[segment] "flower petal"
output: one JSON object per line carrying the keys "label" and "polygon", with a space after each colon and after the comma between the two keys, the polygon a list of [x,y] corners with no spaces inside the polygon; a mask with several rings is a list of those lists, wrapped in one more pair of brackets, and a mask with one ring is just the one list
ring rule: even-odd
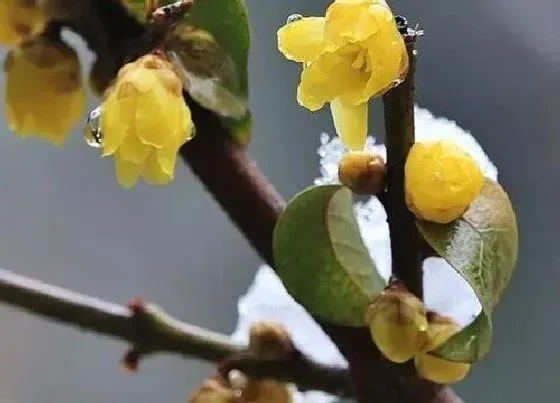
{"label": "flower petal", "polygon": [[157,149],[156,152],[157,161],[162,171],[166,174],[172,177],[174,173],[178,151],[178,147],[166,147],[161,149]]}
{"label": "flower petal", "polygon": [[393,18],[390,10],[384,2],[368,0],[350,0],[342,1],[338,0],[331,4],[327,10],[326,14],[325,33],[325,40],[327,48],[332,49],[336,48],[348,43],[353,43],[360,42],[368,38],[383,28],[379,15],[388,15]]}
{"label": "flower petal", "polygon": [[161,185],[169,183],[173,178],[173,172],[169,173],[164,172],[161,167],[157,157],[156,157],[155,153],[151,153],[147,159],[143,170],[142,175],[147,184],[154,185]]}
{"label": "flower petal", "polygon": [[330,103],[331,111],[335,128],[338,135],[345,146],[351,150],[363,150],[365,143],[367,134],[368,122],[368,104],[364,103],[356,105],[347,104],[337,98]]}
{"label": "flower petal", "polygon": [[325,17],[306,17],[289,23],[288,23],[278,30],[277,34],[278,48],[284,55],[287,59],[299,62],[310,62],[318,57],[323,44],[325,21]]}
{"label": "flower petal", "polygon": [[125,137],[122,143],[118,149],[118,157],[135,164],[140,164],[144,162],[150,153],[153,149],[153,147],[147,145],[142,142],[138,137],[131,133]]}
{"label": "flower petal", "polygon": [[142,165],[133,163],[118,157],[115,157],[115,172],[118,183],[122,186],[126,188],[130,188],[135,184],[139,177],[142,169]]}
{"label": "flower petal", "polygon": [[134,136],[133,132],[135,125],[134,113],[135,115],[136,98],[132,96],[119,98],[115,91],[103,102],[103,111],[100,118],[100,127],[103,135],[102,156],[107,156],[113,154],[121,145],[125,137]]}
{"label": "flower petal", "polygon": [[360,50],[359,45],[348,45],[335,52],[327,52],[322,54],[319,59],[309,64],[302,72],[300,82],[298,89],[298,103],[303,106],[312,111],[320,109],[324,103],[329,102],[343,94],[349,94],[348,97],[352,99],[352,103],[358,104],[367,101],[367,99],[362,99],[363,90],[370,75],[368,72],[358,70],[353,68],[353,63]]}

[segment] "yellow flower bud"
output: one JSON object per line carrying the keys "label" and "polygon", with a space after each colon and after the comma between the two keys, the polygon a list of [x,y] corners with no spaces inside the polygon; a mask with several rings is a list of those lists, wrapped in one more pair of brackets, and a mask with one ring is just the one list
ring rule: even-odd
{"label": "yellow flower bud", "polygon": [[344,155],[339,163],[338,172],[338,177],[341,183],[352,189],[353,193],[364,195],[376,195],[382,190],[384,178],[386,173],[386,168],[383,159],[378,155],[364,151],[353,151]]}
{"label": "yellow flower bud", "polygon": [[273,380],[260,380],[250,379],[241,395],[240,403],[292,403],[292,395],[288,389],[287,384]]}
{"label": "yellow flower bud", "polygon": [[252,324],[249,333],[249,350],[257,357],[261,359],[279,359],[286,358],[295,350],[290,335],[285,327],[281,324],[273,322],[257,322]]}
{"label": "yellow flower bud", "polygon": [[414,144],[409,153],[405,167],[405,191],[408,208],[420,219],[440,223],[448,223],[460,217],[479,194],[482,188],[484,180],[482,171],[474,159],[451,140],[441,140],[432,142]]}
{"label": "yellow flower bud", "polygon": [[13,46],[17,45],[39,33],[44,29],[46,22],[46,17],[42,10],[36,6],[35,0],[2,0],[0,3],[0,44],[4,45]]}
{"label": "yellow flower bud", "polygon": [[418,374],[422,377],[436,383],[445,384],[455,383],[463,379],[468,373],[470,369],[470,364],[450,361],[437,357],[429,353],[442,345],[452,336],[460,330],[460,327],[449,318],[438,315],[430,312],[428,315],[429,320],[427,336],[428,335],[427,341],[422,350],[422,352],[415,357],[415,364]]}
{"label": "yellow flower bud", "polygon": [[407,291],[388,289],[376,298],[368,311],[368,320],[372,336],[375,343],[384,356],[391,361],[401,363],[408,361],[421,351],[426,342],[428,325],[425,306],[417,297]]}
{"label": "yellow flower bud", "polygon": [[210,378],[204,381],[200,386],[191,396],[188,400],[188,403],[237,403],[237,391],[229,386],[227,381],[223,380],[216,376],[217,377]]}
{"label": "yellow flower bud", "polygon": [[240,373],[238,375],[239,379],[228,380],[215,376],[204,381],[200,387],[192,394],[188,401],[190,403],[292,403],[292,397],[287,384],[273,380],[258,380],[249,378]]}
{"label": "yellow flower bud", "polygon": [[63,42],[43,37],[38,37],[9,52],[5,61],[4,70],[6,75],[5,96],[5,113],[10,129],[24,137],[31,135],[38,135],[57,145],[61,145],[72,128],[82,115],[85,103],[85,97],[82,86],[79,61],[75,51]]}
{"label": "yellow flower bud", "polygon": [[189,109],[182,96],[182,83],[174,65],[159,54],[149,54],[132,63],[127,64],[120,70],[113,88],[109,89],[101,107],[100,127],[102,136],[102,156],[114,155],[117,181],[124,187],[132,187],[141,175],[148,184],[165,184],[173,180],[177,154],[180,147],[194,136],[194,127]]}

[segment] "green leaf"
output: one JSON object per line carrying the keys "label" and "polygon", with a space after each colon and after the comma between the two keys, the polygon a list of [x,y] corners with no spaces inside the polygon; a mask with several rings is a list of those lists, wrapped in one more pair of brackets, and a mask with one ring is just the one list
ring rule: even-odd
{"label": "green leaf", "polygon": [[290,202],[275,228],[273,244],[274,260],[278,274],[291,295],[312,314],[323,319],[342,325],[361,326],[366,324],[365,317],[369,302],[384,289],[385,283],[376,270],[362,239],[354,214],[352,193],[346,188],[339,185],[327,185],[309,188],[298,195]]}
{"label": "green leaf", "polygon": [[480,194],[460,219],[445,225],[423,221],[418,222],[419,229],[428,243],[443,258],[469,283],[479,299],[483,310],[472,323],[450,339],[434,353],[443,358],[453,361],[471,363],[479,361],[490,349],[492,334],[491,312],[508,284],[514,269],[517,257],[518,239],[516,217],[510,201],[506,193],[499,184],[487,179]]}
{"label": "green leaf", "polygon": [[230,56],[235,66],[237,74],[237,79],[240,93],[246,97],[248,94],[248,55],[250,44],[250,33],[248,13],[244,0],[196,0],[192,9],[191,14],[192,21],[199,27],[211,33],[217,41]]}

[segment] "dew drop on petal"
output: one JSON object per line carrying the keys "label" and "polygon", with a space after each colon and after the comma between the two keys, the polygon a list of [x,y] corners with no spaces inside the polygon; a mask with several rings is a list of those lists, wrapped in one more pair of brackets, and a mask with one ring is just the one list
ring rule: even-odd
{"label": "dew drop on petal", "polygon": [[303,16],[300,14],[293,14],[289,16],[288,17],[286,21],[287,24],[303,19]]}
{"label": "dew drop on petal", "polygon": [[101,113],[101,107],[99,106],[90,112],[86,124],[84,128],[84,139],[87,145],[93,148],[100,148],[102,145],[102,134],[99,125]]}

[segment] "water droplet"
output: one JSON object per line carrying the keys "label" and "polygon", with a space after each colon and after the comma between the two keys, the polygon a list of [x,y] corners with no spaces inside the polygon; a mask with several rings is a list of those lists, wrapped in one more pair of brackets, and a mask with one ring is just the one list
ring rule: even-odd
{"label": "water droplet", "polygon": [[392,88],[396,87],[404,82],[404,80],[402,79],[397,79],[392,82]]}
{"label": "water droplet", "polygon": [[288,17],[286,21],[287,24],[303,19],[303,15],[299,14],[293,14],[289,16]]}
{"label": "water droplet", "polygon": [[99,126],[99,122],[101,114],[101,107],[98,107],[91,111],[88,117],[86,124],[84,128],[84,140],[90,147],[95,148],[100,148],[102,145],[102,135],[101,130]]}

